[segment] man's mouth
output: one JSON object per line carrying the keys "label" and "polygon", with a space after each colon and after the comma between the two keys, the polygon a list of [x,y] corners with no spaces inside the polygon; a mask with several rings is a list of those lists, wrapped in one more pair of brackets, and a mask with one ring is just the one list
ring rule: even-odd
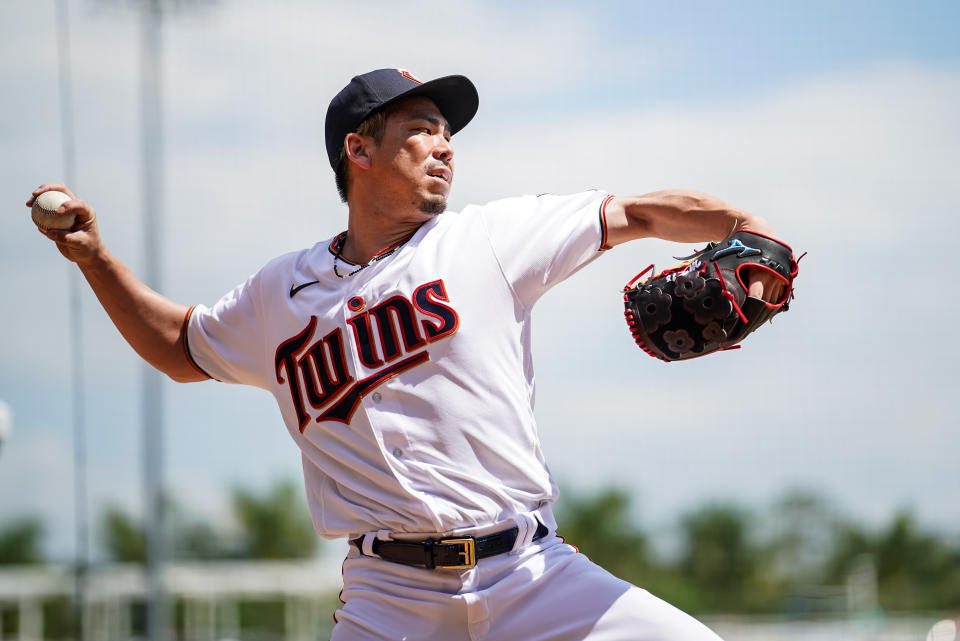
{"label": "man's mouth", "polygon": [[435,167],[427,171],[427,174],[432,177],[439,178],[443,180],[449,184],[452,179],[452,171],[448,168],[444,166],[439,167]]}

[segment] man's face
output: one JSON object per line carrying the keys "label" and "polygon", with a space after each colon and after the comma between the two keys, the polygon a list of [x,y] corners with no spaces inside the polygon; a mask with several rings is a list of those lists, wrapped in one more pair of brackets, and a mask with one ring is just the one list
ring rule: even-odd
{"label": "man's face", "polygon": [[454,173],[453,154],[448,123],[430,98],[412,97],[401,102],[390,112],[382,140],[370,150],[371,174],[386,196],[401,206],[415,206],[424,214],[436,215],[445,211]]}

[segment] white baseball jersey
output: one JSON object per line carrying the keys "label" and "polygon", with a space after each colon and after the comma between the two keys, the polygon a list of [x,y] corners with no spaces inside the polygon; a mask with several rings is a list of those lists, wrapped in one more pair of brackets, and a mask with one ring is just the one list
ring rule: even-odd
{"label": "white baseball jersey", "polygon": [[[511,198],[433,217],[391,254],[344,278],[335,274],[334,238],[275,259],[212,307],[196,306],[187,318],[187,352],[196,365],[215,380],[258,386],[274,394],[290,433],[301,450],[308,501],[316,529],[325,538],[355,537],[369,531],[440,533],[501,522],[514,515],[542,510],[550,521],[549,505],[558,493],[542,456],[534,415],[534,378],[531,350],[531,309],[543,293],[597,257],[606,242],[603,209],[610,196],[593,191],[567,196],[546,195]],[[358,269],[340,258],[337,265],[342,276]]]}

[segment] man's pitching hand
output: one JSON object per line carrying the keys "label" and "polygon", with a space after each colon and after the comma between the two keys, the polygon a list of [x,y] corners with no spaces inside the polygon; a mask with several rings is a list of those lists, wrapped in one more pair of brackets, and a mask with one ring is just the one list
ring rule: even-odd
{"label": "man's pitching hand", "polygon": [[63,214],[70,213],[75,215],[75,221],[72,228],[65,230],[39,230],[46,236],[55,242],[60,252],[69,260],[78,264],[82,264],[94,260],[103,247],[98,228],[96,214],[93,208],[83,201],[78,199],[66,185],[59,183],[50,183],[42,185],[32,192],[31,196],[26,203],[26,207],[32,207],[34,201],[42,193],[53,190],[62,191],[72,198],[63,203],[56,212]]}

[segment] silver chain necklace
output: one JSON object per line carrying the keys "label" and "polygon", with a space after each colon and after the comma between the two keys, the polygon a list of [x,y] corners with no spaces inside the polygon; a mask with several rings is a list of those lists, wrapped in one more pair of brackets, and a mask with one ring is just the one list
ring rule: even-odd
{"label": "silver chain necklace", "polygon": [[333,270],[336,276],[341,279],[349,278],[354,275],[373,264],[391,255],[410,239],[409,237],[403,240],[394,246],[375,255],[370,262],[359,266],[352,271],[346,274],[342,274],[338,269],[337,264],[339,260],[347,261],[342,258],[342,253],[345,243],[347,232],[342,232],[335,241],[336,250],[334,255]]}
{"label": "silver chain necklace", "polygon": [[341,257],[340,256],[340,250],[338,250],[334,257],[333,270],[336,276],[341,279],[347,278],[354,275],[365,268],[369,267],[370,263],[365,264],[361,265],[354,270],[346,274],[341,274],[337,266],[338,261]]}

